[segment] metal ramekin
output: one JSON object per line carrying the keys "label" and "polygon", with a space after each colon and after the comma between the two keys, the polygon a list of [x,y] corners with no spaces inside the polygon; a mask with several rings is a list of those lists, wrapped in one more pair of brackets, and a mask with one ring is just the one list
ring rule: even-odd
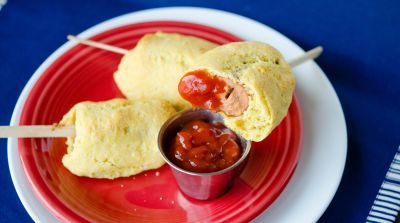
{"label": "metal ramekin", "polygon": [[251,146],[251,142],[237,135],[242,149],[242,154],[240,159],[233,165],[220,171],[208,173],[198,173],[185,170],[177,166],[171,161],[169,159],[167,155],[170,148],[171,141],[175,138],[177,132],[181,130],[184,124],[193,120],[201,120],[209,122],[222,122],[222,117],[216,113],[201,109],[190,109],[178,113],[165,122],[161,128],[158,137],[158,147],[165,161],[170,167],[178,185],[181,191],[188,196],[194,198],[201,200],[207,200],[215,198],[227,192],[231,187],[236,177],[238,177],[246,164]]}

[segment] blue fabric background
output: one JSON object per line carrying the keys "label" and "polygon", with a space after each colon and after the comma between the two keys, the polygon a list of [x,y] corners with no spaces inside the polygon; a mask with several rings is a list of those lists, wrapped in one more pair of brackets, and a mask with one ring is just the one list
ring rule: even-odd
{"label": "blue fabric background", "polygon": [[[343,0],[313,1],[309,0],[297,1],[293,0],[281,1],[242,0],[238,1],[158,0],[149,1],[145,0],[105,0],[25,1],[10,0],[0,11],[0,125],[8,125],[13,109],[19,95],[29,78],[42,62],[56,49],[66,41],[65,36],[69,33],[78,33],[104,20],[126,13],[149,8],[171,6],[199,6],[220,9],[243,15],[259,21],[276,29],[293,40],[306,50],[320,44],[326,49],[323,54],[317,61],[332,83],[341,101],[347,122],[349,143],[346,167],[338,192],[320,222],[364,222],[391,160],[400,143],[400,74],[398,70],[400,65],[400,0],[387,1]],[[2,139],[0,143],[0,177],[1,181],[0,208],[0,222],[28,222],[32,221],[20,202],[12,184],[7,161],[6,140]]]}

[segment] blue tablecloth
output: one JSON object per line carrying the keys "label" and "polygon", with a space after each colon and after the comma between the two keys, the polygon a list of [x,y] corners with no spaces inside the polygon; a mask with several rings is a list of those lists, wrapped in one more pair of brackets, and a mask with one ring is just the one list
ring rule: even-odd
{"label": "blue tablecloth", "polygon": [[[324,46],[325,51],[317,61],[332,83],[341,101],[345,115],[348,128],[348,157],[342,182],[330,206],[319,222],[364,222],[389,165],[400,143],[400,74],[398,70],[400,65],[400,0],[386,1],[345,0],[313,1],[309,0],[269,1],[253,0],[219,1],[205,0],[201,1],[129,0],[107,0],[24,1],[8,0],[7,4],[0,11],[0,96],[0,125],[5,125],[9,123],[14,106],[23,87],[37,67],[56,49],[66,41],[65,35],[69,33],[78,33],[104,20],[126,13],[149,8],[171,6],[196,6],[220,9],[243,15],[259,21],[278,30],[306,49],[319,45]],[[31,220],[19,200],[12,184],[7,161],[6,140],[0,140],[0,175],[1,179],[0,214],[0,222],[27,222]]]}

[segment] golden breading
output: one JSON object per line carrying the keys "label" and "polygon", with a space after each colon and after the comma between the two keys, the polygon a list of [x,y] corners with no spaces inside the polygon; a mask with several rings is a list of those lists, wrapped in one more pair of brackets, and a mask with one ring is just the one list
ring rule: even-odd
{"label": "golden breading", "polygon": [[121,91],[127,98],[138,99],[147,98],[168,100],[179,110],[190,107],[190,104],[180,97],[177,88],[180,79],[184,73],[199,55],[217,46],[216,44],[194,37],[177,34],[157,32],[159,33],[148,34],[141,38],[136,47],[128,52],[122,59],[117,70],[114,74],[114,80]]}
{"label": "golden breading", "polygon": [[295,81],[290,67],[284,60],[282,56],[278,51],[268,44],[257,42],[236,42],[217,47],[205,53],[198,58],[190,70],[193,71],[202,69],[207,71],[212,75],[228,78],[244,87],[250,99],[248,108],[239,117],[229,117],[222,113],[226,126],[241,135],[248,140],[256,141],[260,141],[267,137],[270,132],[279,124],[286,115],[291,102],[295,85]]}
{"label": "golden breading", "polygon": [[68,152],[62,159],[63,165],[73,173],[79,176],[83,176],[95,178],[106,178],[110,179],[133,175],[146,170],[160,168],[164,163],[162,157],[157,147],[157,136],[160,128],[167,119],[176,112],[169,102],[155,100],[137,101],[122,99],[115,99],[105,102],[84,102],[76,104],[63,118],[60,124],[67,125],[75,125],[76,131],[76,137],[67,138]]}

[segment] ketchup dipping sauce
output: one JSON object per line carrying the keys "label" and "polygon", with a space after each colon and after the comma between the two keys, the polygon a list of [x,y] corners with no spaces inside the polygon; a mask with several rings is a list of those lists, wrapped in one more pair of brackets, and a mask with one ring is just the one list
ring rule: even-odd
{"label": "ketchup dipping sauce", "polygon": [[183,128],[178,132],[171,143],[171,147],[168,154],[170,160],[179,167],[186,170],[198,173],[206,173],[215,172],[226,168],[232,165],[241,158],[242,150],[239,144],[239,140],[236,134],[219,122],[214,123],[210,123],[200,120],[195,120],[184,124]]}
{"label": "ketchup dipping sauce", "polygon": [[184,75],[181,79],[178,86],[178,91],[182,97],[192,103],[193,106],[211,110],[216,112],[222,104],[221,100],[220,95],[226,91],[226,83],[222,79],[215,77],[210,76],[206,71],[200,70],[190,72]]}

